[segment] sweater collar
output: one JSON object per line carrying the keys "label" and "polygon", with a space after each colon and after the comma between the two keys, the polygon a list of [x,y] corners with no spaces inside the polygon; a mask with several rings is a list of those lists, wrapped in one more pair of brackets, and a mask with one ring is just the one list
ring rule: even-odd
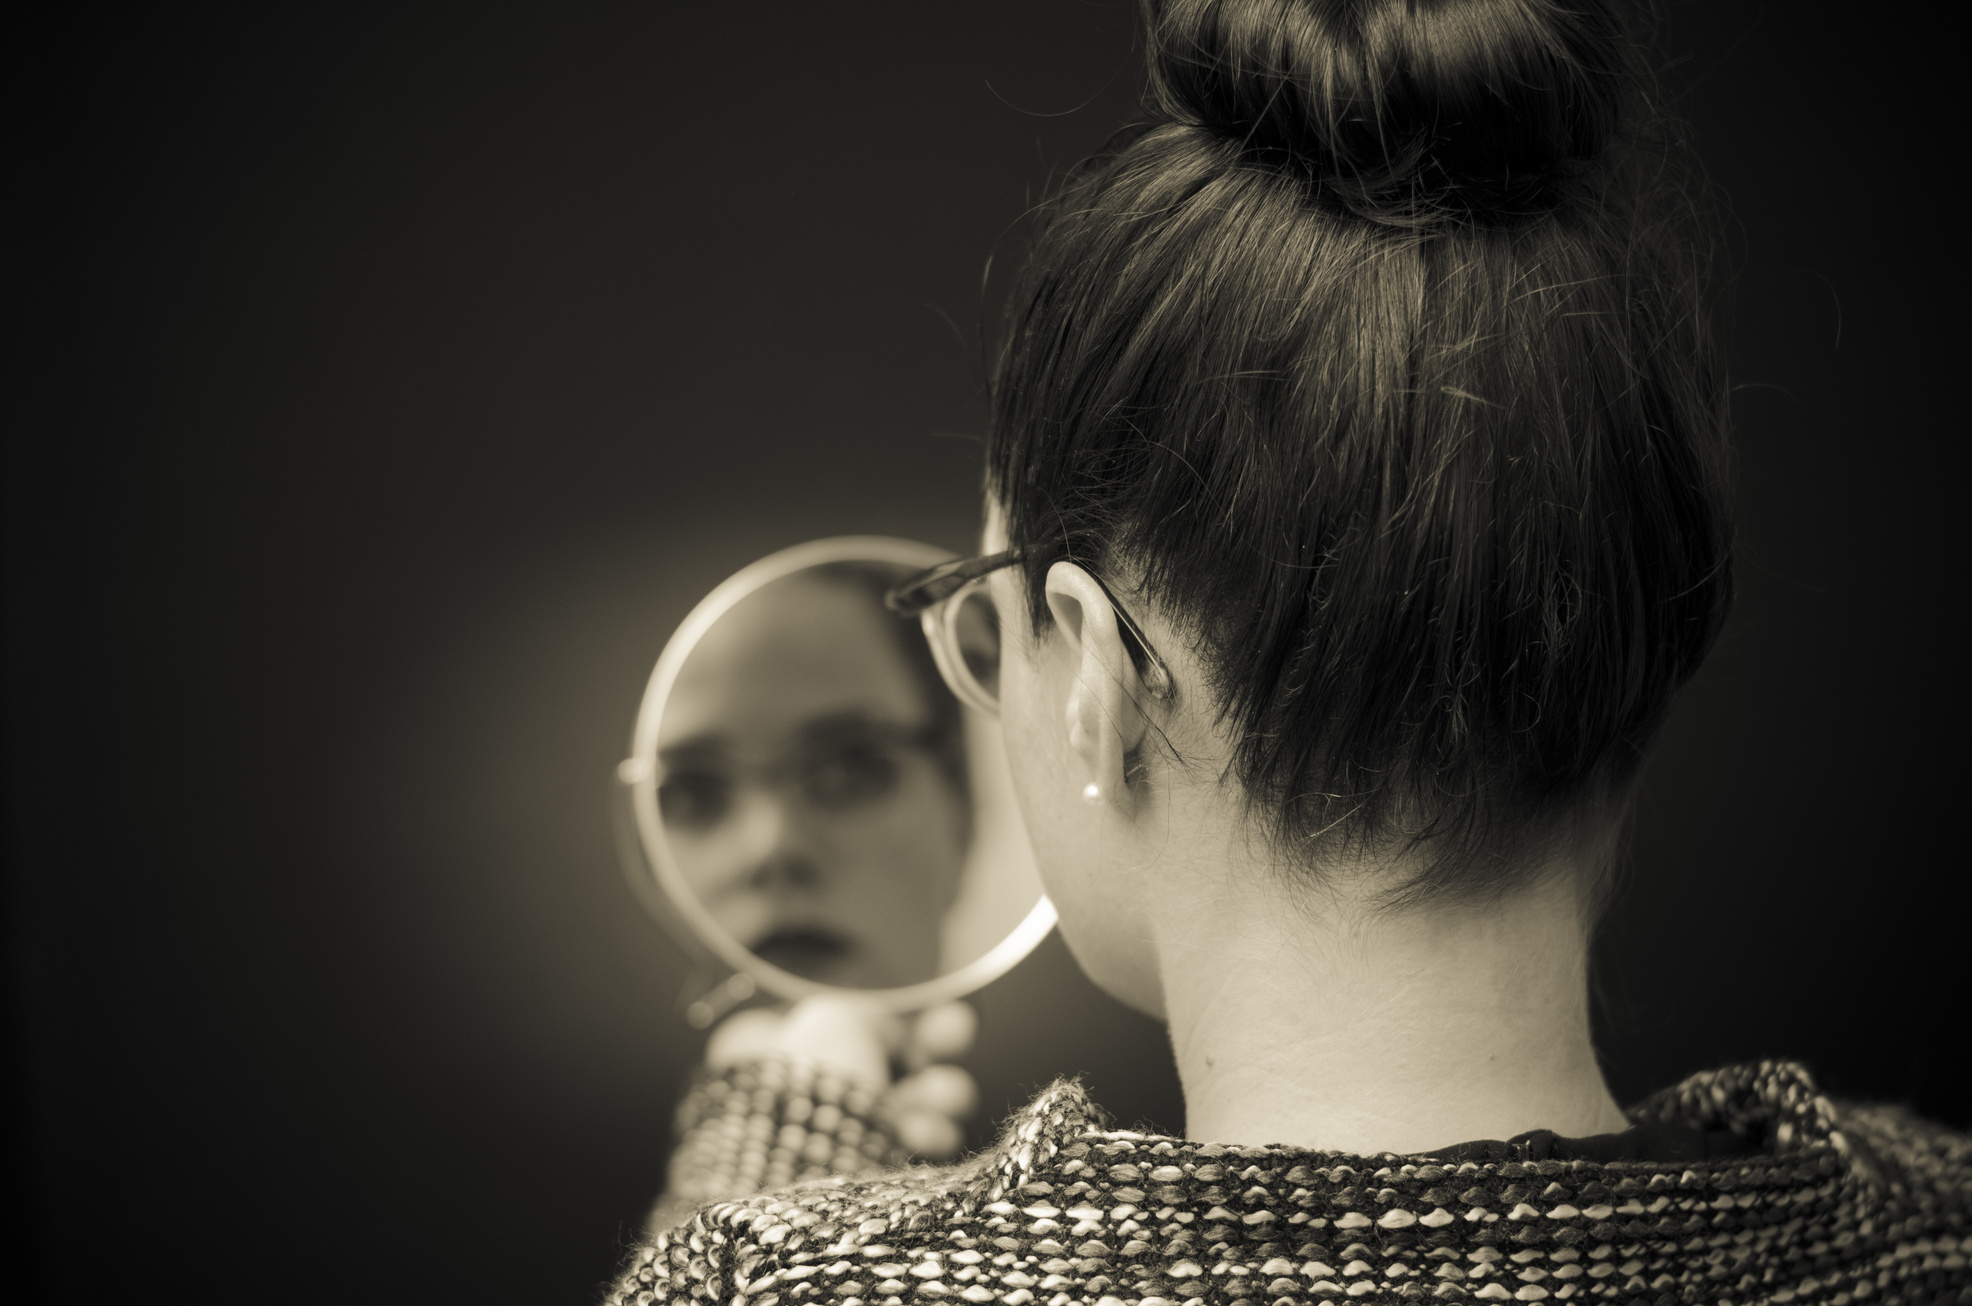
{"label": "sweater collar", "polygon": [[[1319,1152],[1286,1146],[1201,1143],[1160,1135],[1111,1128],[1078,1081],[1056,1081],[1010,1120],[999,1145],[984,1158],[992,1175],[988,1201],[1073,1177],[1063,1172],[1094,1142],[1130,1144],[1128,1150],[1207,1160],[1225,1158],[1279,1163],[1298,1159],[1360,1173],[1426,1163],[1633,1160],[1651,1164],[1651,1135],[1662,1136],[1667,1126],[1701,1139],[1711,1135],[1713,1152],[1756,1151],[1772,1156],[1832,1151],[1867,1178],[1875,1178],[1873,1159],[1860,1154],[1838,1127],[1837,1112],[1803,1067],[1792,1061],[1760,1061],[1703,1072],[1653,1094],[1625,1111],[1635,1127],[1626,1134],[1583,1140],[1562,1139],[1548,1131],[1534,1131],[1503,1142],[1484,1140],[1417,1154]],[[1702,1147],[1694,1154],[1665,1155],[1664,1162],[1680,1168],[1705,1154]],[[1738,1145],[1719,1147],[1723,1135]]]}

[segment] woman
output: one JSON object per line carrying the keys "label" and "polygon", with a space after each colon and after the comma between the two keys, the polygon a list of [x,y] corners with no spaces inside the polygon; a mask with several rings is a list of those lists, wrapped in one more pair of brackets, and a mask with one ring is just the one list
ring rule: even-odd
{"label": "woman", "polygon": [[[1622,17],[1604,4],[1519,0],[1166,0],[1147,19],[1151,115],[1071,176],[1048,208],[1018,288],[994,380],[984,554],[894,594],[906,609],[988,595],[1004,631],[998,664],[942,653],[956,691],[1001,711],[1023,813],[1070,949],[1105,990],[1168,1022],[1187,1101],[1185,1139],[1108,1132],[1075,1086],[1057,1084],[1012,1120],[1000,1147],[953,1168],[818,1184],[710,1207],[636,1252],[611,1300],[897,1303],[946,1298],[1055,1306],[1348,1297],[1967,1300],[1972,1144],[1893,1109],[1834,1106],[1788,1063],[1722,1068],[1621,1110],[1603,1082],[1588,1031],[1585,960],[1640,764],[1676,692],[1707,654],[1731,597],[1723,365],[1708,323],[1706,216]],[[851,1035],[801,1015],[778,1053],[812,1066]],[[812,1105],[792,1092],[762,1106],[797,1147]]]}

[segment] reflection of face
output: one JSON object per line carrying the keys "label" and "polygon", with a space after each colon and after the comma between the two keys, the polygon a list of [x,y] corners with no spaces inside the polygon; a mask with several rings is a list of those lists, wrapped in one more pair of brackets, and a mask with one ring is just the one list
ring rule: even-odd
{"label": "reflection of face", "polygon": [[941,919],[955,899],[966,850],[969,806],[939,754],[929,690],[902,651],[898,619],[882,609],[874,595],[839,579],[803,574],[771,584],[735,605],[694,648],[665,704],[659,742],[660,802],[668,841],[687,880],[722,928],[768,961],[812,980],[854,987],[892,987],[926,980],[937,974]]}

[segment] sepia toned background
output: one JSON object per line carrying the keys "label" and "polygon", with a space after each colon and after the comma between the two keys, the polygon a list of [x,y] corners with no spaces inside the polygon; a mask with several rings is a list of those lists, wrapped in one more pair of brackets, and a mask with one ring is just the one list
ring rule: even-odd
{"label": "sepia toned background", "polygon": [[[661,1179],[670,1104],[699,1044],[677,1014],[684,967],[621,885],[603,803],[645,676],[672,624],[725,573],[774,548],[828,533],[896,533],[965,549],[976,528],[984,264],[1017,257],[1020,214],[1051,176],[1128,115],[1136,87],[1124,0],[933,4],[292,5],[80,16],[34,42],[32,62],[54,75],[27,113],[33,227],[16,251],[18,411],[7,461],[11,1182],[28,1200],[7,1275],[49,1301],[98,1302],[168,1288],[208,1301],[581,1301],[596,1292]],[[1620,1098],[1729,1058],[1801,1056],[1834,1092],[1906,1101],[1964,1126],[1972,1095],[1950,1068],[1963,1033],[1962,658],[1955,646],[1964,471],[1947,248],[1930,218],[1943,97],[1903,36],[1739,0],[1663,4],[1677,92],[1731,207],[1738,288],[1743,601],[1723,644],[1680,708],[1649,779],[1628,891],[1599,948],[1601,1047]],[[971,1061],[994,1115],[1058,1074],[1082,1074],[1123,1123],[1184,1124],[1160,1029],[1093,992],[1056,942],[980,997],[985,1032]]]}

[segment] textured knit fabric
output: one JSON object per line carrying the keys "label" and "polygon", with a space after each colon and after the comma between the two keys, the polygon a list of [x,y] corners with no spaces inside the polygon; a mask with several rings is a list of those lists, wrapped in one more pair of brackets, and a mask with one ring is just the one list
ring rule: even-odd
{"label": "textured knit fabric", "polygon": [[[713,1203],[636,1249],[608,1300],[610,1304],[712,1302],[751,1306],[920,1306],[957,1301],[1024,1306],[1301,1306],[1325,1300],[1598,1300],[1673,1303],[1972,1302],[1967,1210],[1972,1198],[1972,1141],[1893,1108],[1834,1106],[1793,1063],[1762,1063],[1701,1074],[1631,1109],[1638,1124],[1678,1125],[1701,1160],[1568,1159],[1552,1134],[1454,1148],[1439,1156],[1357,1156],[1270,1146],[1228,1146],[1106,1129],[1077,1085],[1057,1083],[1014,1117],[998,1146],[956,1166],[817,1179],[776,1192]],[[788,1103],[758,1097],[751,1100],[783,1117]],[[1702,1138],[1743,1140],[1722,1155]]]}
{"label": "textured knit fabric", "polygon": [[854,1175],[901,1166],[909,1159],[877,1114],[877,1097],[830,1068],[799,1061],[774,1059],[738,1066],[722,1074],[699,1073],[676,1112],[674,1131],[680,1141],[669,1164],[665,1192],[649,1216],[650,1231],[657,1234],[711,1199],[752,1194],[830,1175]]}

